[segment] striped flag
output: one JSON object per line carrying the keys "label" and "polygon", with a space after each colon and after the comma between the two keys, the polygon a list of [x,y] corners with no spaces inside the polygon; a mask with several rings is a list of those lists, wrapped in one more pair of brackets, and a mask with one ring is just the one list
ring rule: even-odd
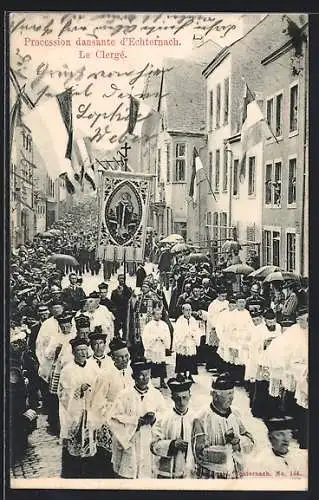
{"label": "striped flag", "polygon": [[203,169],[203,165],[200,159],[197,149],[194,147],[193,151],[193,155],[192,172],[190,184],[189,193],[190,198],[192,198],[194,203],[196,203],[197,199],[197,186],[198,172]]}
{"label": "striped flag", "polygon": [[129,114],[128,121],[127,134],[139,137],[141,137],[145,131],[145,125],[144,127],[145,121],[154,116],[156,120],[156,115],[160,115],[156,112],[149,106],[144,103],[143,100],[130,96]]}
{"label": "striped flag", "polygon": [[[92,150],[91,139],[88,137],[77,137],[73,142],[73,153],[72,162],[74,166],[75,173],[75,177],[81,186],[83,191],[84,185],[84,180],[87,180],[94,191],[96,189],[95,170],[94,170]],[[78,164],[79,168],[76,168]]]}
{"label": "striped flag", "polygon": [[72,89],[68,89],[61,93],[56,96],[60,109],[61,115],[67,131],[68,135],[68,140],[66,150],[65,157],[71,160],[72,150],[73,134],[72,111]]}
{"label": "striped flag", "polygon": [[240,165],[240,170],[239,177],[243,182],[246,172],[246,159],[248,150],[260,142],[264,139],[268,139],[274,136],[265,118],[255,97],[249,89],[245,82],[245,89],[243,113],[243,119],[241,133],[241,141],[242,155]]}

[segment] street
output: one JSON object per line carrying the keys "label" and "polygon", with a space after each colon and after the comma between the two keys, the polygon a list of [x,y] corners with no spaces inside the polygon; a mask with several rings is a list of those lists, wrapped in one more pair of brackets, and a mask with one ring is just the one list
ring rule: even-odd
{"label": "street", "polygon": [[[61,459],[61,447],[59,439],[47,433],[47,417],[39,413],[37,429],[29,436],[29,445],[22,460],[18,462],[12,467],[10,472],[11,478],[16,479],[49,478],[60,477]],[[246,391],[241,387],[236,387],[233,408],[237,409],[240,413],[244,424],[254,437],[256,444],[254,453],[256,453],[264,447],[267,442],[266,429],[262,421],[253,417],[250,410],[248,397]],[[196,410],[209,405],[210,401],[210,390],[212,374],[207,372],[204,366],[198,366],[199,375],[194,376],[195,382],[192,388],[192,395],[190,407]],[[83,275],[83,287],[86,293],[89,293],[97,288],[97,286],[103,279],[102,270],[99,276],[92,276],[88,274]],[[174,375],[175,361],[174,353],[172,356],[166,358],[168,378]],[[116,276],[113,276],[109,283],[109,294],[117,285]],[[127,274],[127,282],[129,286],[135,287],[135,277],[131,277]],[[165,398],[169,401],[171,392],[167,389],[160,389]],[[152,272],[152,264],[146,263],[146,271],[148,274]],[[65,277],[61,286],[66,287],[69,278]],[[159,387],[159,379],[154,379],[154,386]],[[169,293],[166,298],[169,300]]]}

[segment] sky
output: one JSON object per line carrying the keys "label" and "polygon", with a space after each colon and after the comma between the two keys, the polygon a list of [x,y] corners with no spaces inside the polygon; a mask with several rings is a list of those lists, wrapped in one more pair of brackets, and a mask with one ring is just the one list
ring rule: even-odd
{"label": "sky", "polygon": [[[92,138],[96,148],[103,150],[112,150],[117,136],[124,132],[126,127],[130,94],[139,97],[143,89],[145,76],[161,71],[163,59],[169,57],[184,59],[189,57],[196,58],[196,53],[211,44],[215,49],[217,44],[222,48],[242,36],[242,14],[204,13],[163,13],[86,13],[59,13],[55,12],[27,13],[10,13],[10,67],[15,71],[18,81],[28,95],[37,106],[66,88],[72,87],[73,95],[73,121],[75,133],[82,136],[87,135]],[[160,40],[166,40],[170,45],[154,45],[154,40],[158,44]],[[24,107],[24,114],[29,111]],[[106,45],[101,46],[102,40]]]}

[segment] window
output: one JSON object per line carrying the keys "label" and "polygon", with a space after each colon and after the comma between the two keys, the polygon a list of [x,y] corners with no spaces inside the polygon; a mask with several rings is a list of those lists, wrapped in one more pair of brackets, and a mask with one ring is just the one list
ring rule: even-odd
{"label": "window", "polygon": [[275,162],[274,167],[274,178],[272,186],[273,186],[273,202],[274,206],[280,207],[281,205],[281,176],[282,166],[280,160],[279,162]]}
{"label": "window", "polygon": [[295,204],[296,202],[296,158],[292,158],[294,159],[289,159],[288,178],[288,205]]}
{"label": "window", "polygon": [[272,265],[276,266],[280,266],[280,233],[276,231],[273,231],[272,236]]}
{"label": "window", "polygon": [[206,217],[207,225],[210,226],[212,225],[212,214],[211,212],[207,212]]}
{"label": "window", "polygon": [[235,159],[233,165],[233,195],[236,196],[239,194],[238,188],[239,186],[238,177],[239,173],[238,170],[239,164],[239,160],[237,159]]}
{"label": "window", "polygon": [[158,182],[160,181],[161,173],[161,149],[158,149],[157,154],[157,178]]}
{"label": "window", "polygon": [[266,116],[267,122],[270,128],[272,129],[273,127],[274,107],[274,99],[272,98],[267,100],[266,109]]}
{"label": "window", "polygon": [[209,185],[209,189],[210,191],[212,186],[213,180],[213,153],[211,152],[209,152],[209,169],[208,173]]}
{"label": "window", "polygon": [[221,85],[219,84],[217,85],[216,98],[216,127],[220,127],[220,123],[221,107]]}
{"label": "window", "polygon": [[222,240],[226,240],[227,238],[227,213],[223,212],[220,215],[220,239]]}
{"label": "window", "polygon": [[248,194],[249,196],[253,196],[257,193],[255,193],[256,179],[256,159],[254,155],[253,157],[249,157],[248,162]]}
{"label": "window", "polygon": [[223,176],[223,192],[227,192],[228,186],[228,155],[226,149],[224,149],[224,157]]}
{"label": "window", "polygon": [[267,230],[264,230],[263,235],[263,257],[264,265],[270,265],[272,264],[271,257],[271,231]]}
{"label": "window", "polygon": [[218,218],[219,220],[218,213],[216,212],[214,212],[213,217],[213,239],[218,239]]}
{"label": "window", "polygon": [[170,155],[170,144],[167,144],[166,147],[166,153],[167,169],[166,178],[167,176],[167,181],[169,184],[170,180],[171,165],[170,160],[171,162]]}
{"label": "window", "polygon": [[229,108],[229,78],[226,78],[224,81],[224,125],[228,124]]}
{"label": "window", "polygon": [[219,192],[220,176],[220,150],[216,150],[215,159],[215,191],[218,192]]}
{"label": "window", "polygon": [[286,249],[287,253],[286,255],[287,263],[287,271],[292,272],[296,271],[295,270],[296,264],[296,235],[293,233],[287,233]]}
{"label": "window", "polygon": [[293,132],[298,130],[298,84],[296,84],[290,88],[290,117],[289,121],[290,125],[289,132]]}
{"label": "window", "polygon": [[283,94],[281,93],[276,96],[276,116],[275,129],[275,133],[276,137],[280,137],[282,134],[282,127],[283,107]]}
{"label": "window", "polygon": [[186,144],[184,143],[178,143],[176,144],[175,157],[175,181],[178,182],[184,182],[185,180],[185,175],[186,153]]}
{"label": "window", "polygon": [[265,181],[265,204],[268,205],[272,203],[272,164],[270,163],[271,164],[266,164]]}
{"label": "window", "polygon": [[209,93],[209,130],[211,131],[213,128],[213,93],[212,89]]}

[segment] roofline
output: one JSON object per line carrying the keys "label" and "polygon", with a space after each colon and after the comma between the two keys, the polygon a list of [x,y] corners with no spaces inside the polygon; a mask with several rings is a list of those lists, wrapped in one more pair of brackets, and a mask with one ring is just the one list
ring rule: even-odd
{"label": "roofline", "polygon": [[173,136],[179,136],[200,137],[198,138],[205,137],[206,135],[206,133],[196,132],[189,132],[173,130],[165,130],[165,132]]}
{"label": "roofline", "polygon": [[[270,14],[266,14],[262,19],[251,28],[242,36],[241,37],[222,49],[202,72],[202,75],[206,77],[207,78],[212,71],[225,59],[226,55],[230,54],[230,48],[243,39],[252,31],[264,21]],[[219,59],[227,49],[228,53],[220,60]]]}
{"label": "roofline", "polygon": [[[263,59],[261,60],[261,64],[266,65],[274,61],[280,57],[282,55],[283,55],[288,52],[293,45],[293,42],[291,38],[289,40],[275,50],[269,54]],[[308,26],[308,22],[301,27],[301,31],[304,32],[306,27]]]}

